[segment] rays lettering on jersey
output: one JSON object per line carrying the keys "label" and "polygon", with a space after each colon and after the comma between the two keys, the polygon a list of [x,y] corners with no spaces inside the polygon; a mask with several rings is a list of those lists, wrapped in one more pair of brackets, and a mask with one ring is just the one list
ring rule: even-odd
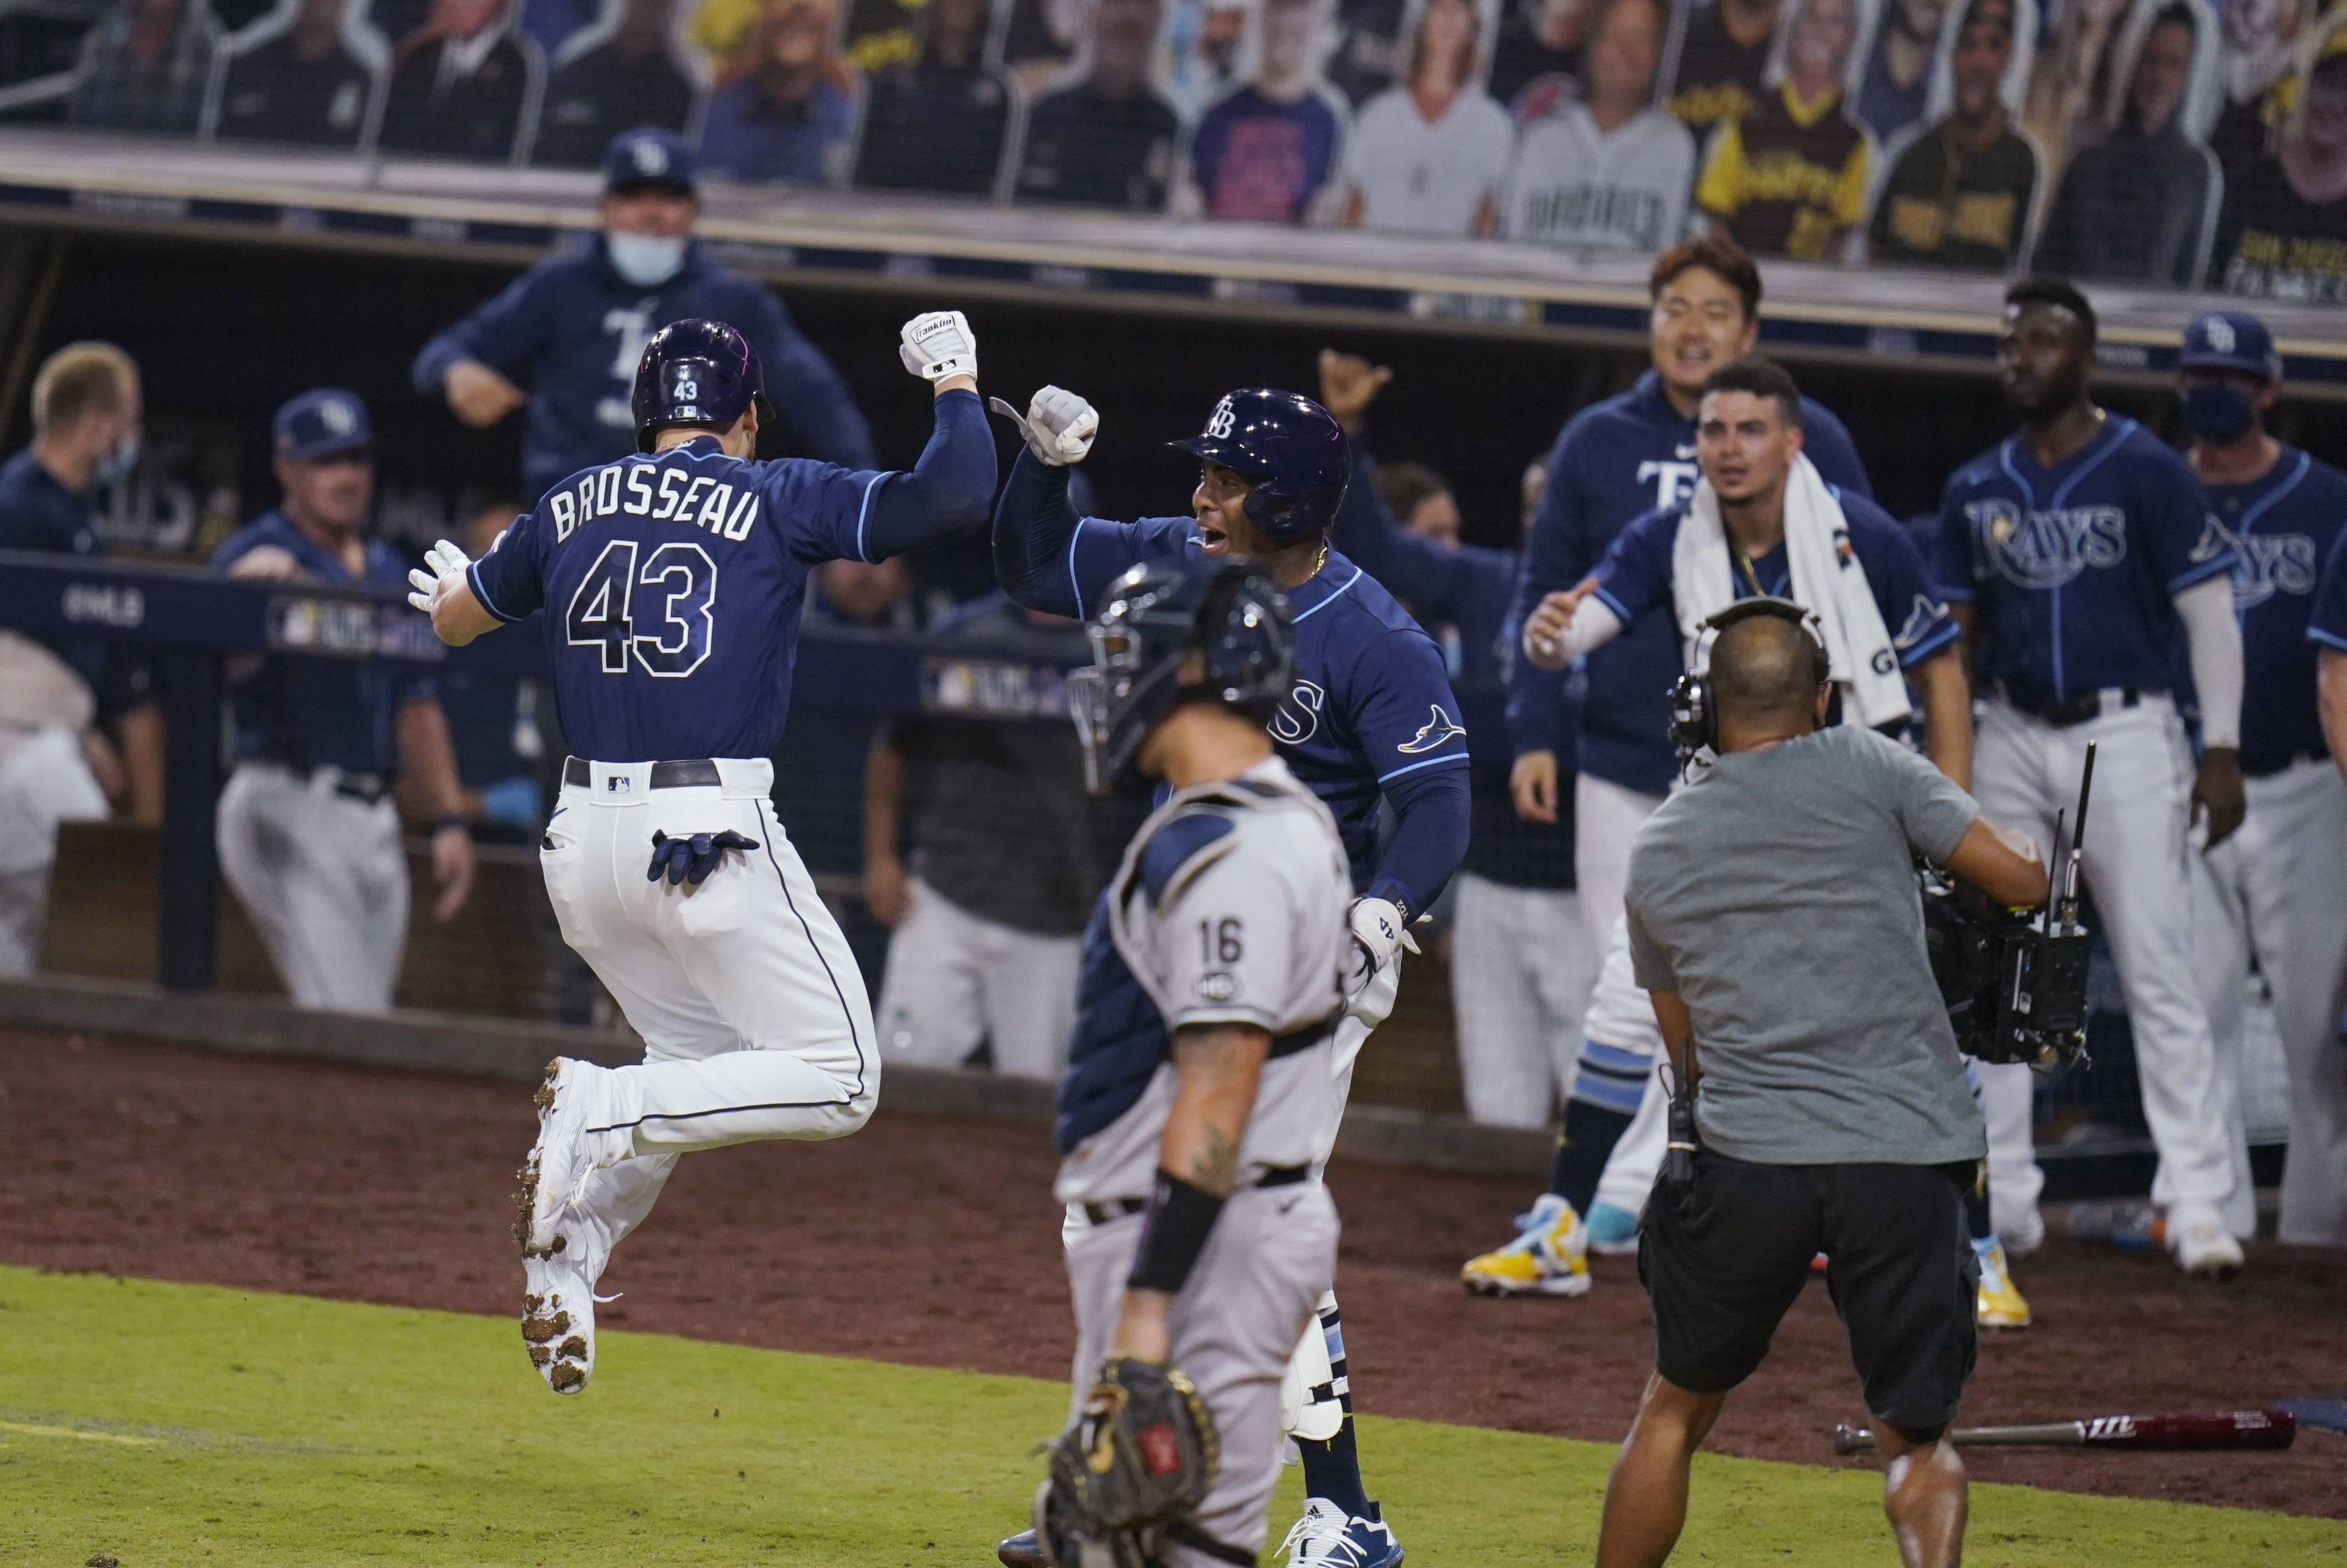
{"label": "rays lettering on jersey", "polygon": [[2017,587],[2034,589],[2054,589],[2071,581],[2087,568],[2106,569],[2116,566],[2126,558],[2126,512],[2116,506],[2091,506],[2045,510],[2024,510],[2008,499],[1999,497],[1967,503],[1964,509],[1973,529],[1976,556]]}
{"label": "rays lettering on jersey", "polygon": [[1290,745],[1300,744],[1316,733],[1326,700],[1325,689],[1309,681],[1299,680],[1287,698],[1281,702],[1267,728],[1276,742]]}
{"label": "rays lettering on jersey", "polygon": [[2264,603],[2277,592],[2303,596],[2312,593],[2319,577],[2315,541],[2307,535],[2234,535],[2219,527],[2227,540],[2234,546],[2239,557],[2231,577],[2236,611],[2244,611]]}
{"label": "rays lettering on jersey", "polygon": [[545,504],[554,518],[558,542],[567,539],[578,527],[600,518],[620,515],[684,523],[736,541],[745,538],[758,518],[759,497],[748,488],[736,497],[733,486],[703,475],[689,477],[682,468],[634,460],[588,472],[571,487],[549,493]]}

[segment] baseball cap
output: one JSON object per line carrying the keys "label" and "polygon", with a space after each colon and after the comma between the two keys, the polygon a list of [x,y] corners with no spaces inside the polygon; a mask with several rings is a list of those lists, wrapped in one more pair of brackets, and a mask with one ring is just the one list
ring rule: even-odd
{"label": "baseball cap", "polygon": [[620,133],[608,144],[602,162],[605,193],[647,185],[666,186],[691,195],[695,190],[696,171],[692,149],[680,135],[661,127],[640,127]]}
{"label": "baseball cap", "polygon": [[2186,328],[2178,364],[2179,369],[2211,368],[2231,370],[2273,381],[2281,379],[2282,364],[2268,328],[2256,315],[2241,311],[2209,311],[2195,316]]}
{"label": "baseball cap", "polygon": [[286,402],[276,413],[273,423],[275,454],[281,457],[309,461],[338,453],[368,448],[372,444],[372,430],[366,405],[357,395],[343,388],[321,387],[305,392]]}

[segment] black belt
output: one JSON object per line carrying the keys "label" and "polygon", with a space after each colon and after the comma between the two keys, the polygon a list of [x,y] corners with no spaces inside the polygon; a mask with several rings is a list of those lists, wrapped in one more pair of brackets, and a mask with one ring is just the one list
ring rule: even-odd
{"label": "black belt", "polygon": [[2104,690],[2114,690],[2119,692],[2121,708],[2136,708],[2146,695],[2159,695],[2158,692],[2132,686],[2092,690],[2064,700],[2023,682],[2008,681],[2000,683],[1999,689],[2008,704],[2056,728],[2069,728],[2102,716]]}
{"label": "black belt", "polygon": [[1345,1014],[1341,1009],[1327,1017],[1272,1039],[1266,1060],[1276,1060],[1316,1046],[1332,1036]]}
{"label": "black belt", "polygon": [[2316,753],[2301,751],[2283,756],[2261,755],[2254,760],[2244,755],[2240,760],[2240,771],[2246,778],[2263,778],[2280,774],[2304,762],[2319,760]]}
{"label": "black belt", "polygon": [[[720,786],[722,780],[717,764],[712,759],[655,762],[651,765],[649,788],[655,790],[671,788]],[[592,764],[585,759],[570,755],[565,760],[563,778],[565,784],[590,788],[592,782]]]}
{"label": "black belt", "polygon": [[251,760],[263,764],[282,769],[298,782],[308,783],[322,774],[333,774],[333,791],[335,794],[371,805],[379,802],[391,793],[393,786],[390,780],[380,774],[354,773],[336,769],[284,763],[263,757]]}
{"label": "black belt", "polygon": [[[1087,1204],[1081,1205],[1087,1218],[1092,1225],[1102,1225],[1144,1212],[1148,1205],[1147,1201],[1137,1197]],[[1311,1170],[1309,1164],[1268,1168],[1252,1185],[1256,1188],[1272,1188],[1303,1183],[1310,1177]]]}

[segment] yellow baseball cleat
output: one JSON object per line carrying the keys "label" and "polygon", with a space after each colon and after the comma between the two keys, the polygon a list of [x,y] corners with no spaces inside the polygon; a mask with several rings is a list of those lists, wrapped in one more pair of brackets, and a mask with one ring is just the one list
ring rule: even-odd
{"label": "yellow baseball cleat", "polygon": [[1531,1213],[1517,1217],[1521,1234],[1506,1246],[1473,1258],[1461,1267],[1460,1280],[1471,1292],[1495,1296],[1525,1294],[1575,1296],[1588,1293],[1593,1283],[1586,1262],[1589,1236],[1587,1225],[1562,1196],[1543,1194]]}
{"label": "yellow baseball cleat", "polygon": [[1976,1239],[1973,1245],[1981,1266],[1976,1304],[1976,1322],[1983,1328],[2019,1329],[2029,1327],[2032,1320],[2029,1305],[2013,1282],[2001,1240],[1992,1237],[1983,1244]]}

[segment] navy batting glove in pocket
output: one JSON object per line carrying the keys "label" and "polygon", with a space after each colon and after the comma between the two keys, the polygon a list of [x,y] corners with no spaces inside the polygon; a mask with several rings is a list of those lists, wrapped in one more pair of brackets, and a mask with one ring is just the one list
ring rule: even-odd
{"label": "navy batting glove in pocket", "polygon": [[717,834],[703,833],[672,838],[658,829],[652,836],[652,853],[647,874],[647,881],[659,881],[664,872],[671,886],[686,883],[697,887],[713,873],[727,852],[758,850],[761,843],[730,829]]}

